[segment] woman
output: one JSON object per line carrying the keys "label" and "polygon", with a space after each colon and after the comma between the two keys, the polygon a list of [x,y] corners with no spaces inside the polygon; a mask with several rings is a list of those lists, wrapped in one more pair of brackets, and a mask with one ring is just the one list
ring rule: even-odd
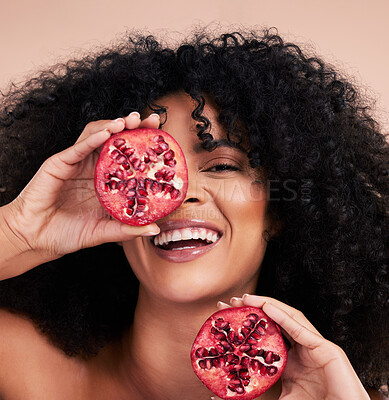
{"label": "woman", "polygon": [[[219,307],[250,305],[260,307],[280,325],[290,342],[288,363],[282,379],[260,399],[383,399],[389,372],[387,254],[388,144],[353,87],[317,58],[308,58],[296,45],[284,43],[275,33],[228,34],[212,39],[203,33],[175,50],[162,47],[153,37],[135,37],[115,47],[40,75],[4,98],[1,119],[1,242],[0,393],[4,399],[209,399],[213,394],[194,376],[189,359],[190,347],[203,321]],[[188,162],[189,186],[186,199],[175,212],[147,227],[125,226],[103,214],[93,188],[93,173],[99,147],[114,133],[139,127],[161,127],[178,140]],[[174,246],[163,259],[156,250],[154,236],[188,227],[208,229],[217,235],[217,242],[200,256],[188,248],[189,260],[174,261]]]}

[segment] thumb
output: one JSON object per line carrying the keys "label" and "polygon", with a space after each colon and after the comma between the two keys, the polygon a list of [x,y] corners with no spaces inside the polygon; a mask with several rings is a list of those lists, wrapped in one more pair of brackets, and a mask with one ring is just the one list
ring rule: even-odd
{"label": "thumb", "polygon": [[96,244],[101,244],[109,242],[114,242],[127,241],[135,238],[141,236],[152,236],[157,235],[160,231],[159,227],[155,223],[143,226],[133,226],[122,223],[116,220],[102,220],[96,227],[95,233],[94,233]]}

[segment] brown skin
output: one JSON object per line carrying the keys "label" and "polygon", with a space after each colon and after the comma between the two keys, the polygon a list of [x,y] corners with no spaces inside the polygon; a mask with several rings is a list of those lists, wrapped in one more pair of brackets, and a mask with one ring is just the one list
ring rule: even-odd
{"label": "brown skin", "polygon": [[[224,148],[212,153],[197,153],[192,148],[198,141],[193,131],[193,122],[189,115],[193,107],[189,97],[181,95],[160,100],[168,109],[168,121],[164,128],[173,135],[183,148],[188,162],[190,185],[186,202],[174,213],[167,217],[173,219],[186,217],[208,219],[223,230],[223,237],[218,246],[198,259],[184,264],[169,263],[160,259],[153,253],[148,237],[138,237],[151,228],[128,228],[126,233],[118,224],[111,224],[110,237],[102,237],[108,229],[95,229],[103,224],[107,225],[109,220],[87,220],[95,225],[90,244],[58,230],[58,223],[46,219],[45,225],[35,231],[64,235],[56,244],[68,247],[51,249],[51,257],[44,249],[44,244],[51,234],[33,235],[36,244],[26,247],[21,235],[22,223],[10,224],[12,213],[5,212],[11,231],[2,228],[1,232],[14,250],[1,259],[0,249],[0,271],[5,276],[14,276],[35,266],[25,264],[25,260],[16,249],[26,248],[36,256],[33,263],[49,258],[56,258],[72,249],[107,241],[122,241],[127,256],[140,280],[140,293],[133,326],[120,342],[109,344],[94,358],[88,361],[67,357],[36,329],[28,319],[4,310],[0,311],[0,399],[5,400],[146,400],[209,400],[212,394],[197,378],[191,368],[189,354],[195,335],[206,318],[216,310],[216,303],[219,299],[227,301],[231,296],[254,292],[260,264],[266,248],[262,233],[274,230],[266,215],[266,199],[260,185],[252,185],[253,177],[246,160],[239,152]],[[296,311],[274,300],[275,310],[265,304],[266,299],[256,296],[231,300],[233,306],[245,304],[263,307],[281,326],[294,343],[290,366],[304,358],[305,363],[314,362],[318,379],[323,379],[320,363],[324,360],[311,358],[310,344],[300,344],[294,332],[302,325],[307,336],[304,340],[317,340],[320,345],[323,340],[306,319]],[[345,356],[332,344],[325,342],[334,351],[336,367],[340,366],[346,370],[347,382],[358,391],[358,399],[369,398],[350,370]],[[302,396],[291,382],[299,378],[290,367],[282,387],[296,391],[292,397],[282,396],[287,400],[306,400],[319,398]],[[215,160],[240,164],[240,172],[235,171],[216,173],[212,164]],[[37,208],[43,201],[30,197],[39,195],[32,184],[17,206],[23,209],[34,200]],[[260,400],[275,400],[280,398],[282,386],[278,384],[261,396]],[[223,135],[215,119],[215,109],[206,109],[216,136]],[[83,134],[86,141],[102,128],[103,123],[93,123]],[[133,117],[131,121],[115,122],[117,130],[137,127]],[[12,269],[9,255],[22,262],[20,269]],[[152,127],[158,127],[159,119],[151,116],[145,123]],[[79,161],[76,168],[70,167],[72,174],[80,173],[80,163],[88,164],[93,156],[88,157],[88,162]],[[54,217],[64,219],[66,213],[56,210]],[[82,224],[82,221],[70,218],[67,223]],[[372,395],[371,399],[385,399],[377,394]],[[65,173],[63,167],[58,169],[58,173]],[[12,231],[19,240],[13,240]],[[69,196],[70,202],[78,197]],[[331,396],[330,400],[343,398]],[[40,227],[41,221],[33,221]]]}
{"label": "brown skin", "polygon": [[[4,310],[0,310],[0,400],[7,400],[89,400],[105,400],[109,399],[122,400],[141,400],[148,399],[131,395],[115,383],[112,373],[102,372],[75,358],[66,357],[62,352],[50,344],[46,338],[38,331],[28,319],[10,313]],[[372,400],[386,400],[389,399],[376,391],[370,390],[369,395]],[[269,397],[269,400],[278,399],[277,394],[276,397]],[[208,400],[211,396],[205,396],[203,400]]]}

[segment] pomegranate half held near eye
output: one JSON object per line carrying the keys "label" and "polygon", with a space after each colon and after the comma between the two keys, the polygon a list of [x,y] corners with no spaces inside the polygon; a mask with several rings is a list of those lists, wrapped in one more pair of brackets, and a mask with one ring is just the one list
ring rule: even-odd
{"label": "pomegranate half held near eye", "polygon": [[275,384],[280,377],[286,365],[287,359],[287,349],[278,325],[265,314],[261,309],[253,307],[238,307],[225,309],[215,313],[204,323],[197,336],[192,347],[191,354],[192,367],[199,378],[213,393],[223,399],[251,400],[257,398]]}
{"label": "pomegranate half held near eye", "polygon": [[173,212],[185,200],[188,183],[188,172],[183,152],[173,137],[164,131],[148,128],[141,128],[132,130],[126,130],[111,136],[104,145],[100,153],[95,170],[95,189],[102,206],[111,216],[124,223],[137,226],[147,225]]}

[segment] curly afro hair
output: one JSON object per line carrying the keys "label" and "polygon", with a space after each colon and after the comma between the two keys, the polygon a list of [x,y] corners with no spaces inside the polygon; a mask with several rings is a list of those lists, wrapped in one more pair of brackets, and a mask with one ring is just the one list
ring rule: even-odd
{"label": "curly afro hair", "polygon": [[[389,375],[389,298],[388,241],[389,148],[385,136],[371,115],[371,108],[354,87],[333,68],[294,44],[286,43],[273,29],[259,32],[225,34],[213,37],[207,32],[198,33],[175,48],[169,48],[150,36],[128,35],[117,45],[52,68],[19,87],[14,86],[2,99],[0,117],[0,199],[3,205],[14,199],[46,158],[73,144],[85,125],[92,120],[112,119],[149,108],[163,114],[165,108],[157,102],[162,96],[180,91],[188,93],[197,104],[191,115],[197,122],[199,138],[206,149],[212,151],[212,126],[202,114],[206,97],[212,98],[219,110],[219,121],[224,126],[230,141],[239,145],[245,142],[248,157],[253,167],[265,172],[271,195],[270,210],[283,228],[278,236],[270,238],[258,285],[258,293],[275,297],[301,310],[323,335],[343,348],[365,386],[378,388],[387,383]],[[138,283],[121,251],[112,243],[66,255],[60,259],[40,266],[22,275],[0,283],[0,306],[29,316],[54,343],[69,355],[91,358],[107,342],[121,336],[132,321],[138,288]]]}

